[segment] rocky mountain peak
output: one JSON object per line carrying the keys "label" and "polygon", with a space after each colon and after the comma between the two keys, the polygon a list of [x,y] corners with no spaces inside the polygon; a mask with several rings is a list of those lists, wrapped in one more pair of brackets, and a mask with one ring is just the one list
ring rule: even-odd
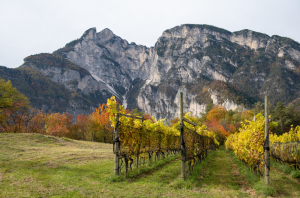
{"label": "rocky mountain peak", "polygon": [[[232,109],[242,106],[249,108],[253,102],[261,100],[264,94],[270,94],[271,102],[281,101],[286,103],[300,96],[299,72],[300,68],[300,44],[290,39],[277,36],[272,36],[246,29],[239,31],[233,32],[210,25],[184,24],[164,31],[154,46],[150,48],[133,43],[129,43],[124,39],[116,35],[109,29],[105,29],[97,33],[96,28],[88,29],[80,38],[69,43],[64,47],[54,52],[53,54],[62,56],[79,67],[89,71],[90,75],[81,80],[83,87],[77,78],[78,86],[72,86],[89,94],[97,90],[106,90],[117,97],[131,108],[137,108],[150,113],[157,118],[170,118],[178,115],[178,102],[177,97],[180,90],[184,92],[186,98],[185,111],[192,111],[194,116],[205,110],[206,104],[212,102],[228,109]],[[69,76],[70,71],[61,76],[67,80],[61,80],[58,73],[56,81],[71,87],[69,81],[74,79]],[[82,89],[88,87],[94,87],[91,89]]]}
{"label": "rocky mountain peak", "polygon": [[106,28],[104,29],[98,33],[97,34],[97,39],[101,40],[101,42],[104,42],[109,40],[115,36],[115,35],[110,29]]}
{"label": "rocky mountain peak", "polygon": [[259,48],[265,48],[267,45],[270,38],[271,37],[267,35],[262,33],[257,32],[250,30],[246,29],[244,30],[233,32],[233,33],[230,39],[231,41],[240,45],[250,47],[248,48],[256,50]]}
{"label": "rocky mountain peak", "polygon": [[93,28],[91,28],[86,31],[85,32],[82,37],[84,40],[95,40],[96,38],[96,32],[97,34],[96,29],[95,27]]}

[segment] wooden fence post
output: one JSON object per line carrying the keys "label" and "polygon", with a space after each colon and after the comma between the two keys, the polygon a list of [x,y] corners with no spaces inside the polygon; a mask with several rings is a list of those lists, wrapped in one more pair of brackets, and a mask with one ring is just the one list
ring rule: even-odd
{"label": "wooden fence post", "polygon": [[116,110],[117,110],[116,118],[115,135],[114,146],[115,148],[114,147],[115,155],[115,166],[114,171],[115,175],[118,175],[119,173],[119,105],[117,102]]}
{"label": "wooden fence post", "polygon": [[180,92],[180,129],[181,145],[181,158],[182,164],[181,162],[182,166],[182,177],[184,181],[186,178],[186,154],[185,147],[184,136],[184,132],[183,115],[183,94],[184,93]]}
{"label": "wooden fence post", "polygon": [[268,96],[265,96],[265,140],[264,144],[265,160],[265,185],[269,185],[269,175],[270,167],[269,150],[270,150],[269,143],[269,126],[268,109]]}

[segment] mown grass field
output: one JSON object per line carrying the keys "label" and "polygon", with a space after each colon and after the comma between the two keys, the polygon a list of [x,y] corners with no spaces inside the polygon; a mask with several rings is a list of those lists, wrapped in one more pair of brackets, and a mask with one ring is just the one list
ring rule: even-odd
{"label": "mown grass field", "polygon": [[63,138],[50,137],[38,134],[0,134],[0,197],[265,197],[269,196],[282,197],[300,197],[300,184],[298,180],[283,172],[279,168],[271,169],[271,184],[269,188],[265,188],[261,177],[253,173],[238,160],[235,155],[221,147],[218,151],[210,152],[208,157],[200,164],[196,166],[193,174],[188,176],[187,181],[183,182],[180,176],[181,161],[178,156],[174,156],[164,161],[160,161],[152,166],[133,171],[126,179],[125,176],[113,177],[113,158],[112,145],[108,144],[71,140]]}

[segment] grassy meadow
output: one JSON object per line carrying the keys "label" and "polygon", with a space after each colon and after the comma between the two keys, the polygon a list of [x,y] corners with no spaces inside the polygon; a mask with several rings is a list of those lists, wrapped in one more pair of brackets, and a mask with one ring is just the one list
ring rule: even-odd
{"label": "grassy meadow", "polygon": [[299,180],[294,178],[277,168],[271,169],[271,185],[267,189],[263,183],[263,178],[253,173],[238,160],[236,156],[222,147],[218,150],[210,152],[207,158],[195,167],[193,174],[188,176],[187,181],[181,181],[181,162],[178,155],[153,163],[150,167],[146,165],[138,169],[133,170],[126,178],[124,174],[118,177],[113,176],[114,163],[113,159],[112,144],[108,144],[84,141],[79,141],[36,134],[11,134],[0,133],[0,197],[266,197],[270,196],[279,197],[300,197],[300,185]]}

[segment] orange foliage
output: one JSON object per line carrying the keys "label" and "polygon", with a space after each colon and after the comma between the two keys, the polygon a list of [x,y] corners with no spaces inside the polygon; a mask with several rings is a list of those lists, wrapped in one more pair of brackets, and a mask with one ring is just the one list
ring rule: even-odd
{"label": "orange foliage", "polygon": [[45,132],[45,124],[47,116],[48,115],[42,112],[44,111],[40,110],[36,111],[37,110],[33,110],[32,113],[34,113],[34,115],[30,121],[28,125],[28,131],[31,133],[39,133],[44,134]]}
{"label": "orange foliage", "polygon": [[[92,113],[93,128],[95,132],[95,133],[92,134],[92,140],[99,139],[103,139],[104,142],[112,142],[113,140],[114,135],[113,133],[113,129],[111,126],[111,122],[109,116],[109,112],[107,112],[107,108],[108,108],[107,104],[104,104],[100,105],[99,103],[99,108],[94,109],[96,110],[96,111]],[[99,134],[101,135],[96,135]]]}
{"label": "orange foliage", "polygon": [[217,118],[213,118],[209,121],[208,121],[205,123],[208,128],[208,130],[214,132],[216,135],[216,137],[219,142],[223,142],[230,134],[235,132],[236,130],[236,128],[231,124],[225,124],[225,126],[221,125],[218,119]]}
{"label": "orange foliage", "polygon": [[28,104],[22,101],[16,101],[12,104],[13,108],[7,109],[8,108],[3,108],[1,113],[0,116],[0,132],[20,133],[24,133],[27,132],[27,127],[29,122],[32,117],[29,113],[30,113],[30,111],[27,105],[29,105]]}
{"label": "orange foliage", "polygon": [[81,114],[77,116],[76,123],[73,125],[72,130],[72,136],[74,139],[83,140],[89,140],[88,136],[89,132],[91,132],[92,121],[91,116],[85,115],[81,115]]}
{"label": "orange foliage", "polygon": [[230,124],[229,127],[228,132],[231,134],[237,132],[237,131],[236,127],[232,124]]}
{"label": "orange foliage", "polygon": [[227,112],[225,108],[221,106],[214,106],[208,113],[208,114],[206,118],[207,121],[210,121],[215,118],[218,120],[222,119],[220,118],[225,118],[225,116]]}
{"label": "orange foliage", "polygon": [[97,123],[98,131],[101,128],[109,130],[111,129],[111,125],[109,115],[109,113],[105,110],[109,107],[105,104],[100,105],[99,103],[99,108],[94,109],[96,110],[96,111],[92,113],[92,120]]}
{"label": "orange foliage", "polygon": [[142,117],[144,117],[144,120],[152,120],[153,124],[154,122],[154,121],[150,114],[146,114]]}
{"label": "orange foliage", "polygon": [[73,122],[72,120],[73,118],[70,114],[66,113],[61,114],[59,113],[55,113],[47,116],[46,121],[46,126],[45,124],[46,131],[49,135],[63,137],[71,137],[71,133],[70,130],[72,126]]}

